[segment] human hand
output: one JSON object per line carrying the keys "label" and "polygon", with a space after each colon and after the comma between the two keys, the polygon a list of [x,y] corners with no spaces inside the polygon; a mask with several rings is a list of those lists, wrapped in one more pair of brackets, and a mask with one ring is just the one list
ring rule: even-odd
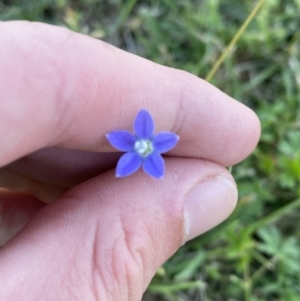
{"label": "human hand", "polygon": [[[1,301],[70,300],[122,300],[139,301],[158,267],[165,261],[185,242],[217,225],[231,213],[237,201],[237,193],[234,180],[225,167],[238,163],[251,153],[258,141],[260,132],[259,121],[253,112],[206,82],[188,73],[161,66],[85,36],[64,29],[42,24],[21,22],[0,23],[0,113],[1,119],[0,184],[16,192],[1,191],[0,196],[0,242],[5,245],[0,251],[0,297]],[[120,155],[116,153],[105,138],[105,134],[116,129],[131,129],[134,117],[141,108],[147,108],[155,119],[156,131],[172,131],[180,136],[180,142],[166,157],[166,173],[163,180],[154,180],[140,171],[127,178],[116,178],[113,169]]]}

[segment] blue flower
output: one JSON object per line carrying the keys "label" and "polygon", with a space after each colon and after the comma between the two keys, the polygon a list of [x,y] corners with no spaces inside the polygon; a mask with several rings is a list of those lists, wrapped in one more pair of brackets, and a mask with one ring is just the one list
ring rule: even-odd
{"label": "blue flower", "polygon": [[171,150],[178,142],[179,138],[176,134],[169,132],[161,132],[155,135],[154,134],[154,122],[150,114],[147,110],[143,109],[138,113],[134,122],[134,134],[125,130],[121,130],[113,131],[106,135],[107,138],[111,145],[117,149],[126,153],[122,155],[118,162],[116,170],[116,177],[124,177],[130,175],[138,170],[142,166],[144,171],[149,175],[155,178],[162,179],[165,171],[165,165],[161,154]]}

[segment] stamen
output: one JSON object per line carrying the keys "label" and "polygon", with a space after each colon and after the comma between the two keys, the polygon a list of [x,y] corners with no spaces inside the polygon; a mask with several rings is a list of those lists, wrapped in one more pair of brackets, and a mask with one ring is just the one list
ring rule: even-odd
{"label": "stamen", "polygon": [[151,141],[147,140],[139,140],[135,142],[135,149],[137,152],[139,154],[144,157],[145,157],[152,153],[153,151],[153,146]]}

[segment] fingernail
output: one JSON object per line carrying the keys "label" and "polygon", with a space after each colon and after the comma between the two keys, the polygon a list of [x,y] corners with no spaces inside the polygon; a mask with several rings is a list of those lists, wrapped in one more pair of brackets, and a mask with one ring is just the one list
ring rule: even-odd
{"label": "fingernail", "polygon": [[223,177],[219,176],[200,183],[191,190],[187,197],[185,207],[185,241],[190,240],[216,226],[227,218],[233,210],[237,202],[238,194],[237,189],[234,183]]}

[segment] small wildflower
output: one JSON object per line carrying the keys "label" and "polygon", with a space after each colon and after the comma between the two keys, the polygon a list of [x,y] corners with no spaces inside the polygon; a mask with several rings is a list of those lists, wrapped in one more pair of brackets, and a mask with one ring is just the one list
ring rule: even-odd
{"label": "small wildflower", "polygon": [[134,122],[134,134],[125,130],[119,130],[110,132],[106,136],[111,145],[117,149],[126,153],[122,155],[118,162],[116,170],[116,177],[124,177],[130,175],[138,170],[142,166],[144,172],[153,177],[158,179],[162,179],[164,174],[165,166],[163,158],[161,154],[171,150],[178,142],[179,138],[176,134],[169,132],[161,132],[155,135],[154,134],[154,122],[150,114],[147,110],[143,109],[138,113]]}

